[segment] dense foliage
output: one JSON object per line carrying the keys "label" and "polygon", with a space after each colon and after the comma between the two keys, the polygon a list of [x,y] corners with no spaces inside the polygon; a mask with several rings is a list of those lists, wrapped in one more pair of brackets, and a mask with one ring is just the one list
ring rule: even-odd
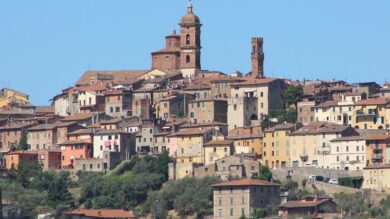
{"label": "dense foliage", "polygon": [[109,208],[132,209],[146,201],[148,192],[151,191],[159,190],[168,177],[168,163],[171,161],[165,152],[157,157],[147,156],[141,158],[137,156],[133,156],[130,160],[123,162],[105,176],[99,173],[83,172],[78,173],[80,188],[81,186],[81,196],[79,202],[79,204],[87,208]]}
{"label": "dense foliage", "polygon": [[144,205],[140,210],[140,214],[145,214],[151,212],[156,214],[157,218],[166,218],[168,210],[174,209],[180,216],[191,215],[196,215],[198,219],[205,215],[212,214],[212,189],[209,185],[219,182],[220,178],[212,177],[199,178],[191,177],[187,177],[173,182],[169,182],[161,191],[153,191],[148,194],[148,198]]}
{"label": "dense foliage", "polygon": [[303,96],[303,89],[301,86],[289,85],[286,90],[284,94],[285,100],[288,105],[294,105],[295,107],[296,110],[297,108],[297,104],[302,100]]}

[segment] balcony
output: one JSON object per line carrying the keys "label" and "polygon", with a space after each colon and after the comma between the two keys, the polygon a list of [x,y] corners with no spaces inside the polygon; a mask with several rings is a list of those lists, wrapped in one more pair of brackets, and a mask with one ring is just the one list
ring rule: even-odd
{"label": "balcony", "polygon": [[383,148],[378,145],[375,145],[373,148],[374,153],[379,153],[383,151]]}
{"label": "balcony", "polygon": [[372,160],[381,160],[383,158],[382,155],[383,154],[373,154],[372,156]]}
{"label": "balcony", "polygon": [[308,154],[304,153],[303,152],[300,156],[302,162],[306,162],[308,159]]}
{"label": "balcony", "polygon": [[364,110],[357,110],[356,113],[357,116],[376,116],[377,113],[376,110],[370,110],[367,112],[362,111]]}
{"label": "balcony", "polygon": [[330,146],[325,146],[319,149],[318,150],[318,154],[322,154],[326,155],[330,154],[331,150]]}

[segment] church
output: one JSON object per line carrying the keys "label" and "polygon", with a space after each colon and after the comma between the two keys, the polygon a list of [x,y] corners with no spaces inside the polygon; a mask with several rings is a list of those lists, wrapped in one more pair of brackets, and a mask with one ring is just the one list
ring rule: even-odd
{"label": "church", "polygon": [[167,70],[171,71],[180,70],[184,77],[194,77],[197,71],[201,70],[201,27],[202,25],[198,16],[193,13],[193,7],[191,2],[189,2],[187,14],[182,17],[180,23],[180,35],[178,35],[175,30],[171,35],[166,36],[166,43],[165,48],[154,52],[152,52],[152,68],[155,69]]}
{"label": "church", "polygon": [[[201,69],[201,27],[202,25],[198,16],[194,14],[192,3],[189,2],[187,14],[182,17],[179,24],[180,26],[180,35],[178,35],[174,29],[172,34],[165,37],[166,39],[166,43],[165,48],[159,50],[151,53],[152,59],[152,69],[157,69],[171,71],[180,71],[185,78],[193,78]],[[248,75],[261,78],[264,77],[263,72],[263,63],[264,59],[263,46],[263,38],[252,38],[252,50],[251,54],[252,66],[252,72]]]}

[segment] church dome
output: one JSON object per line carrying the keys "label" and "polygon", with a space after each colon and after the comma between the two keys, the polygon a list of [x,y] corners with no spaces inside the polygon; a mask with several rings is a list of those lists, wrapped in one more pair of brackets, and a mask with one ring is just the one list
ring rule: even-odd
{"label": "church dome", "polygon": [[200,24],[200,20],[199,17],[194,14],[192,8],[193,10],[192,4],[193,3],[189,2],[187,14],[183,16],[181,20],[181,24]]}

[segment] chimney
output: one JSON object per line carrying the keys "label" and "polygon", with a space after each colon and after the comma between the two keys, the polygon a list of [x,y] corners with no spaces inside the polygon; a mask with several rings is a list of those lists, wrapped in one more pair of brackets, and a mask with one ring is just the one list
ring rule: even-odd
{"label": "chimney", "polygon": [[264,61],[263,44],[263,38],[252,38],[251,42],[252,48],[251,55],[252,67],[252,71],[251,76],[257,78],[264,78],[263,65]]}

